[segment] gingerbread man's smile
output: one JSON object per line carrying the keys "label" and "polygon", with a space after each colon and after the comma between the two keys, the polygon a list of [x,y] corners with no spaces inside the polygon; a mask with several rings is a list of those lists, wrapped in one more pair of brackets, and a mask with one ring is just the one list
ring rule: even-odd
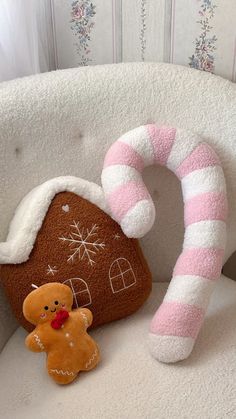
{"label": "gingerbread man's smile", "polygon": [[[60,301],[55,300],[57,301],[54,301],[54,305],[57,306],[58,306],[58,307],[56,307],[52,310],[50,310],[52,314],[53,313],[57,311],[57,308],[59,308],[59,302]],[[46,311],[49,310],[50,307],[48,306],[44,306],[44,310]],[[42,316],[40,317],[44,317],[46,316]]]}

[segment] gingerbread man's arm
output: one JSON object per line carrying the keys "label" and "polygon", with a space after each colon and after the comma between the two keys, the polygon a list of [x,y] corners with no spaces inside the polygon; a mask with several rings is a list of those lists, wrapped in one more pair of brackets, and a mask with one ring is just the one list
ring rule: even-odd
{"label": "gingerbread man's arm", "polygon": [[36,328],[33,332],[28,335],[25,340],[25,345],[26,343],[27,348],[34,352],[42,352],[46,350],[45,345],[45,344],[43,341],[40,331]]}
{"label": "gingerbread man's arm", "polygon": [[84,308],[79,308],[76,310],[76,314],[83,320],[85,327],[86,330],[92,324],[93,318],[92,312],[88,309]]}

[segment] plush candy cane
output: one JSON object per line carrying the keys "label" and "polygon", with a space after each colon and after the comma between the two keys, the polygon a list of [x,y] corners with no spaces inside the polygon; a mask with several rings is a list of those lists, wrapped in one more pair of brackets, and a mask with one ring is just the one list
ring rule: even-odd
{"label": "plush candy cane", "polygon": [[226,240],[227,199],[224,175],[218,156],[208,144],[201,142],[200,138],[192,133],[184,130],[152,125],[146,125],[128,132],[112,145],[105,158],[104,167],[102,174],[102,182],[106,198],[114,218],[121,226],[125,234],[129,237],[141,237],[152,228],[155,216],[155,209],[151,198],[143,182],[141,175],[143,168],[154,163],[166,166],[177,175],[181,181],[184,204],[184,212],[185,232],[183,250],[175,265],[171,282],[163,302],[157,311],[151,323],[149,338],[150,350],[154,357],[163,362],[174,362],[187,358],[191,352],[202,323],[209,299],[216,281],[220,276]]}

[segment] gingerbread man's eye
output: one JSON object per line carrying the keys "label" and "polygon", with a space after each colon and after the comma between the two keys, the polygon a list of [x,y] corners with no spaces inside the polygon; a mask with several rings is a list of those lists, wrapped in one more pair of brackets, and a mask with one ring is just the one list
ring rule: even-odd
{"label": "gingerbread man's eye", "polygon": [[60,303],[57,301],[55,301],[54,304],[57,305]]}
{"label": "gingerbread man's eye", "polygon": [[47,310],[50,308],[47,306],[45,306],[44,309]]}

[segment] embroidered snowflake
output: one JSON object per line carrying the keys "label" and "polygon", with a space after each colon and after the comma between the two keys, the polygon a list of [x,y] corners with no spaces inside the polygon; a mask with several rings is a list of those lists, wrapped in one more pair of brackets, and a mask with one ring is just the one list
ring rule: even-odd
{"label": "embroidered snowflake", "polygon": [[94,256],[99,250],[103,250],[106,244],[100,240],[97,236],[98,227],[95,223],[90,230],[87,228],[81,228],[79,222],[77,223],[73,220],[73,224],[69,226],[74,230],[69,234],[69,237],[63,237],[58,238],[68,244],[72,251],[67,260],[68,261],[74,262],[77,255],[80,261],[81,260],[87,259],[88,264],[92,266],[96,263],[94,260]]}
{"label": "embroidered snowflake", "polygon": [[52,274],[50,275],[54,276],[54,274],[58,271],[56,266],[51,267],[49,264],[47,270],[47,275]]}

